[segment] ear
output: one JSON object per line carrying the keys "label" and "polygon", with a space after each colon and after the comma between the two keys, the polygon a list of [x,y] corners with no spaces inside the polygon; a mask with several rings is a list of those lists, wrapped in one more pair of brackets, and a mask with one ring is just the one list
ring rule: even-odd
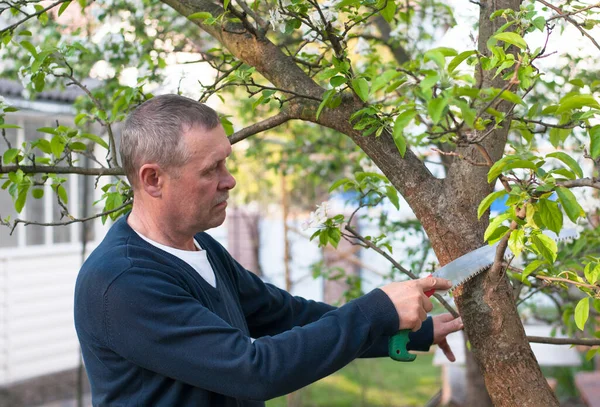
{"label": "ear", "polygon": [[164,180],[164,171],[156,164],[145,164],[138,170],[138,179],[140,182],[140,189],[142,189],[149,195],[156,198],[160,197],[162,194],[162,188]]}

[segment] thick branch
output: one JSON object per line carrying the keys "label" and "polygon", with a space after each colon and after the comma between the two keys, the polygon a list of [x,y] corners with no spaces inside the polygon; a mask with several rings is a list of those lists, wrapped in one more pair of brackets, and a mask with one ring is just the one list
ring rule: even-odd
{"label": "thick branch", "polygon": [[37,165],[33,166],[11,165],[0,165],[0,174],[14,172],[20,170],[27,174],[43,174],[47,173],[66,174],[75,174],[93,176],[119,176],[126,175],[121,167],[106,168],[88,168],[68,166],[57,166]]}
{"label": "thick branch", "polygon": [[278,126],[292,119],[288,114],[282,112],[274,116],[240,130],[236,132],[229,137],[231,144],[234,144],[251,136]]}

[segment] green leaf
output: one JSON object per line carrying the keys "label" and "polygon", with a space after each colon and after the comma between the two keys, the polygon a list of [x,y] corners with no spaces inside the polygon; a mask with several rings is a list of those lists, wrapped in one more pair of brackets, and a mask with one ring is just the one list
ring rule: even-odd
{"label": "green leaf", "polygon": [[522,229],[513,230],[509,238],[508,245],[509,248],[515,256],[519,256],[524,248],[525,240],[525,231]]}
{"label": "green leaf", "polygon": [[329,240],[329,236],[327,232],[326,231],[322,231],[319,236],[319,246],[325,247],[327,244]]}
{"label": "green leaf", "polygon": [[35,130],[38,132],[45,133],[55,135],[59,134],[59,133],[55,128],[49,127],[42,127]]}
{"label": "green leaf", "polygon": [[559,199],[559,200],[565,211],[570,220],[575,223],[579,217],[585,217],[585,213],[582,207],[578,203],[573,193],[567,188],[559,187],[555,189]]}
{"label": "green leaf", "polygon": [[343,185],[350,181],[346,178],[342,178],[342,179],[335,181],[329,189],[329,193],[333,192],[334,190],[338,188],[342,185]]}
{"label": "green leaf", "polygon": [[87,149],[87,145],[81,142],[71,142],[73,143],[69,143],[69,148],[74,151],[86,151]]}
{"label": "green leaf", "polygon": [[17,187],[17,195],[16,199],[14,203],[16,212],[21,214],[22,209],[23,209],[26,202],[27,197],[27,193],[30,187],[30,183],[20,183]]}
{"label": "green leaf", "polygon": [[496,162],[490,169],[488,173],[488,183],[490,183],[496,179],[502,172],[517,168],[525,168],[535,170],[537,169],[536,165],[532,162],[527,160],[517,159],[511,159],[507,160],[508,157],[504,157],[504,158]]}
{"label": "green leaf", "polygon": [[338,87],[346,83],[347,82],[347,78],[343,76],[338,76],[340,75],[336,76],[335,76],[330,79],[330,83],[332,87]]}
{"label": "green leaf", "polygon": [[584,271],[584,275],[589,284],[595,284],[598,279],[600,275],[600,263],[595,264],[590,262],[585,266]]}
{"label": "green leaf", "polygon": [[590,140],[590,154],[593,159],[599,158],[600,154],[600,125],[596,125],[589,129]]}
{"label": "green leaf", "polygon": [[583,331],[589,316],[589,297],[585,297],[579,301],[575,309],[574,316],[575,322],[578,328]]}
{"label": "green leaf", "polygon": [[29,41],[25,40],[24,40],[20,42],[20,45],[25,49],[31,54],[35,57],[36,55],[37,57],[37,52],[35,46],[32,45]]}
{"label": "green leaf", "polygon": [[479,205],[478,210],[478,219],[480,219],[483,214],[490,207],[493,202],[507,194],[506,190],[501,190],[499,191],[493,192],[488,195],[483,199]]}
{"label": "green leaf", "polygon": [[399,133],[400,134],[394,134],[393,137],[396,146],[403,159],[406,152],[407,147],[406,142],[406,140],[403,134]]}
{"label": "green leaf", "polygon": [[448,100],[442,97],[438,97],[430,100],[428,104],[428,112],[434,124],[438,124],[442,117],[445,109],[448,104]]}
{"label": "green leaf", "polygon": [[546,158],[550,157],[555,158],[560,160],[568,166],[578,177],[583,178],[583,172],[581,168],[575,159],[567,154],[563,152],[555,152],[546,155]]}
{"label": "green leaf", "polygon": [[67,204],[68,202],[68,198],[66,190],[63,186],[62,184],[61,184],[56,187],[56,193],[63,203]]}
{"label": "green leaf", "polygon": [[381,16],[389,23],[390,23],[394,20],[394,16],[396,12],[397,7],[395,1],[393,0],[387,0],[386,7],[380,11]]}
{"label": "green leaf", "polygon": [[32,190],[32,196],[36,199],[40,199],[43,197],[44,193],[44,189],[42,188],[36,188]]}
{"label": "green leaf", "polygon": [[419,85],[423,90],[427,90],[430,89],[439,81],[440,77],[438,73],[434,73],[427,76],[421,81]]}
{"label": "green leaf", "polygon": [[197,12],[189,15],[188,14],[188,19],[192,20],[197,19],[204,20],[212,17],[212,14],[208,12]]}
{"label": "green leaf", "polygon": [[515,104],[517,104],[526,105],[523,101],[519,96],[512,92],[507,90],[496,89],[492,89],[491,93],[494,97],[497,96],[500,98]]}
{"label": "green leaf", "polygon": [[109,145],[100,137],[94,134],[87,133],[83,133],[78,136],[81,138],[87,139],[93,141],[106,149],[109,149]]}
{"label": "green leaf", "polygon": [[492,235],[500,226],[505,220],[509,219],[511,215],[509,213],[505,213],[495,217],[490,223],[487,228],[484,235],[484,240],[487,241]]}
{"label": "green leaf", "polygon": [[511,229],[507,226],[501,225],[491,233],[488,237],[488,242],[489,244],[493,244],[501,240],[510,230]]}
{"label": "green leaf", "polygon": [[580,109],[583,107],[589,107],[597,109],[600,109],[600,104],[595,100],[594,96],[590,95],[577,94],[566,96],[560,100],[559,106],[555,113],[558,115],[564,112],[576,109]]}
{"label": "green leaf", "polygon": [[514,45],[522,49],[527,49],[527,44],[523,38],[519,34],[512,32],[504,32],[493,35],[495,36],[492,37],[503,42]]}
{"label": "green leaf", "polygon": [[556,260],[558,248],[556,243],[551,237],[547,236],[542,233],[539,233],[531,236],[531,240],[536,251],[552,264]]}
{"label": "green leaf", "polygon": [[543,32],[544,28],[546,24],[546,20],[545,18],[540,16],[540,17],[535,18],[532,22],[535,27],[539,30]]}
{"label": "green leaf", "polygon": [[388,85],[402,74],[394,69],[386,70],[382,75],[380,75],[373,80],[371,88],[371,92],[375,93],[376,92],[384,87]]}
{"label": "green leaf", "polygon": [[71,3],[71,1],[67,1],[63,3],[59,9],[58,14],[58,16],[61,16],[63,13]]}
{"label": "green leaf", "polygon": [[318,108],[316,114],[316,119],[318,120],[321,113],[323,109],[328,103],[334,95],[335,91],[334,89],[331,89],[326,91],[323,95],[323,99]]}
{"label": "green leaf", "polygon": [[50,144],[51,146],[52,154],[57,158],[59,158],[62,154],[64,150],[66,144],[63,139],[63,137],[59,135],[55,135],[51,140]]}
{"label": "green leaf", "polygon": [[3,156],[3,163],[6,164],[14,164],[14,161],[16,157],[17,157],[19,153],[19,149],[13,148],[6,150]]}
{"label": "green leaf", "polygon": [[327,233],[329,238],[329,242],[334,248],[338,248],[337,247],[341,238],[341,231],[337,228],[328,228]]}
{"label": "green leaf", "polygon": [[475,50],[468,50],[470,51],[465,51],[459,54],[455,57],[452,60],[448,65],[447,69],[450,73],[454,71],[460,64],[470,56],[475,54],[478,52]]}
{"label": "green leaf", "polygon": [[439,68],[441,70],[444,68],[445,64],[445,58],[443,53],[438,49],[433,49],[426,52],[425,51],[424,58],[423,58],[425,62],[429,61],[433,61]]}
{"label": "green leaf", "polygon": [[368,81],[364,78],[356,78],[351,81],[351,86],[352,88],[363,102],[366,102],[368,98],[369,92],[369,86]]}
{"label": "green leaf", "polygon": [[21,127],[17,125],[11,124],[0,124],[0,129],[20,129]]}
{"label": "green leaf", "polygon": [[536,260],[531,261],[525,268],[522,273],[522,277],[523,279],[527,277],[528,276],[546,262],[542,261],[544,260],[534,259]]}
{"label": "green leaf", "polygon": [[387,195],[391,202],[398,211],[399,209],[399,199],[397,190],[392,186],[387,185],[386,188]]}
{"label": "green leaf", "polygon": [[537,212],[540,215],[542,223],[549,229],[557,234],[559,234],[563,224],[563,217],[562,212],[559,207],[557,203],[546,199],[540,199],[537,204]]}

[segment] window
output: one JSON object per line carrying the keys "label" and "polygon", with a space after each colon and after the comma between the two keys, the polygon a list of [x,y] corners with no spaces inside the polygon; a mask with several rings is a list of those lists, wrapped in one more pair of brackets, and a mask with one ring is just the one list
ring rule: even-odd
{"label": "window", "polygon": [[[91,241],[94,237],[94,222],[88,222],[84,229],[80,223],[75,223],[67,226],[47,227],[38,225],[18,226],[10,237],[10,228],[4,227],[0,228],[0,249],[5,248],[56,244],[61,243],[75,243],[81,241],[81,231],[85,230],[87,239]],[[27,199],[27,203],[21,213],[17,214],[14,208],[11,196],[5,191],[0,191],[0,215],[4,218],[9,215],[13,219],[18,218],[42,222],[59,222],[69,220],[65,217],[61,218],[62,209],[59,204],[56,196],[49,184],[44,186],[44,196],[40,199],[36,199],[30,194]],[[19,125],[22,129],[7,129],[6,138],[12,147],[19,146],[25,141],[29,142],[42,137],[51,137],[47,134],[36,132],[39,127],[56,127],[56,115],[45,115],[37,113],[20,111],[9,116],[7,122]],[[68,199],[67,207],[71,215],[78,217],[88,216],[93,212],[92,203],[94,199],[94,179],[89,177],[74,175],[66,175],[67,182],[62,185],[67,189]],[[0,139],[0,157],[8,148],[6,141]],[[77,165],[83,166],[87,165],[87,159],[80,157]],[[70,116],[57,119],[67,123],[72,122]],[[42,155],[42,151],[36,150],[36,155]]]}

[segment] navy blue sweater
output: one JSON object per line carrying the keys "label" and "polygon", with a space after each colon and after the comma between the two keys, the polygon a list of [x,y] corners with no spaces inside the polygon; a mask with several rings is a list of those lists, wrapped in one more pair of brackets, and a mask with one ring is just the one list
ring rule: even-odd
{"label": "navy blue sweater", "polygon": [[[206,251],[216,276],[217,286],[213,288],[191,267],[180,259],[149,244],[134,232],[123,217],[114,224],[103,241],[83,265],[77,280],[75,292],[75,324],[92,390],[93,406],[263,406],[265,400],[294,391],[336,371],[357,357],[386,356],[388,337],[398,331],[399,319],[392,303],[385,293],[378,289],[339,308],[297,297],[266,283],[236,262],[221,245],[204,232],[195,237]],[[427,349],[433,340],[432,323],[430,318],[421,330],[411,337],[411,349]]]}

